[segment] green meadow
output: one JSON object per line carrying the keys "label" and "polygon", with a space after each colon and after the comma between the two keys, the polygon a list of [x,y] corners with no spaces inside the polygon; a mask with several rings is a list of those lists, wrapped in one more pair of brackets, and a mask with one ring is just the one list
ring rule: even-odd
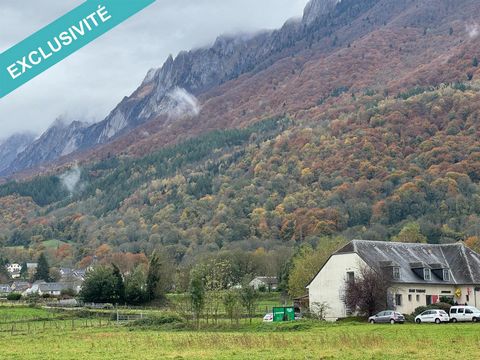
{"label": "green meadow", "polygon": [[171,324],[161,325],[117,325],[113,322],[77,319],[75,327],[71,327],[72,320],[49,320],[44,328],[44,320],[32,321],[29,325],[21,324],[12,332],[9,326],[0,327],[0,359],[179,359],[422,359],[439,358],[472,359],[478,358],[478,348],[480,344],[480,325],[468,324],[418,325],[414,324],[394,325],[372,325],[364,323],[345,323],[331,324],[305,320],[285,324],[263,323],[257,318],[251,325],[243,320],[237,325],[224,321],[218,324],[201,324],[201,330],[194,330],[193,324],[183,327],[176,327]]}

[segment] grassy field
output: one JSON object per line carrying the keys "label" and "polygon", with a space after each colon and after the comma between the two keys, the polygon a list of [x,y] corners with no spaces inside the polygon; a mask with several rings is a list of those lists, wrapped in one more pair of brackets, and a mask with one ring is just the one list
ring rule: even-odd
{"label": "grassy field", "polygon": [[54,313],[45,309],[41,308],[30,307],[20,306],[12,306],[0,305],[0,323],[3,323],[15,321],[29,321],[37,319],[48,319],[56,317],[60,314]]}
{"label": "grassy field", "polygon": [[30,334],[22,333],[4,333],[0,335],[0,359],[7,359],[422,359],[439,358],[472,359],[478,358],[478,348],[480,344],[480,325],[472,324],[421,325],[410,324],[400,325],[340,324],[325,324],[314,322],[302,321],[288,324],[262,324],[257,322],[252,326],[242,325],[239,329],[205,330],[196,331],[178,330],[134,329],[124,326],[96,328],[81,328],[70,331],[51,329]]}

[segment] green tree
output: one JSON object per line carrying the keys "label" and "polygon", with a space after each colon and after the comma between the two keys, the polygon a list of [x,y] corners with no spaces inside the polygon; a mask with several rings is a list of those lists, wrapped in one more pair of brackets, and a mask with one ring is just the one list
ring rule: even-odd
{"label": "green tree", "polygon": [[242,305],[246,311],[247,315],[249,318],[250,324],[252,323],[252,319],[255,313],[256,305],[257,305],[258,295],[257,291],[252,287],[247,284],[244,284],[240,292],[240,300]]}
{"label": "green tree", "polygon": [[36,272],[33,278],[34,281],[41,280],[48,282],[51,280],[50,275],[50,268],[48,262],[44,253],[41,253],[41,254],[38,259],[38,263]]}
{"label": "green tree", "polygon": [[20,274],[20,278],[25,280],[28,279],[28,270],[27,263],[25,262],[23,262],[21,266]]}
{"label": "green tree", "polygon": [[393,237],[392,241],[407,243],[427,243],[427,238],[421,233],[420,229],[420,225],[416,222],[410,222],[405,225],[397,236]]}
{"label": "green tree", "polygon": [[148,301],[148,298],[146,288],[146,277],[142,267],[138,266],[125,278],[125,299],[127,304],[134,305],[140,305]]}
{"label": "green tree", "polygon": [[164,295],[159,293],[161,276],[161,266],[160,259],[157,253],[155,251],[151,256],[149,263],[149,265],[146,282],[146,290],[148,301],[152,301],[159,296]]}
{"label": "green tree", "polygon": [[100,266],[89,272],[87,274],[80,293],[81,299],[86,302],[109,303],[115,304],[119,299],[118,288],[118,278],[114,274],[112,268],[103,266]]}
{"label": "green tree", "polygon": [[116,265],[112,263],[112,271],[113,275],[115,278],[115,285],[116,287],[115,292],[117,296],[117,301],[114,303],[123,304],[125,301],[125,286],[124,282],[123,277],[119,269]]}
{"label": "green tree", "polygon": [[5,283],[10,281],[10,275],[8,271],[5,266],[6,265],[0,264],[0,281],[1,283]]}
{"label": "green tree", "polygon": [[199,328],[200,322],[200,317],[203,311],[205,304],[205,287],[203,278],[202,274],[198,271],[192,270],[191,277],[189,289],[191,302],[194,315],[197,324],[197,328]]}
{"label": "green tree", "polygon": [[237,310],[239,306],[239,298],[238,291],[232,289],[225,292],[223,299],[223,306],[224,304],[225,311],[228,317],[231,321],[232,324],[235,317],[236,318],[238,323]]}

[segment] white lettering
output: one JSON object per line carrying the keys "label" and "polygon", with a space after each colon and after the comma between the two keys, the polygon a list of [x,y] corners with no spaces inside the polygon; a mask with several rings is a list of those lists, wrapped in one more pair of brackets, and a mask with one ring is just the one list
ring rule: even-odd
{"label": "white lettering", "polygon": [[[30,63],[34,65],[37,65],[41,63],[41,57],[39,56],[37,51],[31,51],[28,57]],[[35,61],[33,58],[33,56],[37,56],[37,60]]]}
{"label": "white lettering", "polygon": [[54,37],[51,41],[46,41],[50,51],[46,53],[43,47],[38,47],[38,49],[32,51],[26,56],[7,67],[7,70],[12,79],[16,79],[28,70],[42,62],[42,57],[45,61],[55,53],[59,52],[63,47],[71,44],[81,36],[85,35],[87,31],[92,31],[93,27],[98,27],[101,21],[104,23],[112,18],[105,6],[99,5],[97,11],[89,15],[80,21],[79,21],[78,25],[73,25],[66,30],[60,33],[59,36]]}
{"label": "white lettering", "polygon": [[19,70],[16,66],[16,64],[13,64],[8,67],[7,66],[7,70],[12,78],[12,79],[16,79],[17,77],[21,76],[21,71],[19,74]]}
{"label": "white lettering", "polygon": [[56,36],[54,39],[55,43],[56,41],[57,46],[55,49],[54,46],[51,41],[48,41],[47,43],[52,51],[52,52],[56,52],[55,53],[61,50],[62,48],[62,46],[58,38]]}
{"label": "white lettering", "polygon": [[84,36],[85,34],[85,32],[83,20],[79,22],[79,24],[80,28],[78,28],[74,25],[73,24],[72,29],[76,31],[79,35]]}
{"label": "white lettering", "polygon": [[21,72],[24,73],[25,73],[27,69],[31,69],[33,67],[27,63],[27,58],[25,55],[22,59],[22,60],[17,61],[17,65],[18,64],[22,66],[22,68]]}
{"label": "white lettering", "polygon": [[86,26],[89,31],[93,30],[92,29],[90,25],[91,24],[89,24],[87,19],[83,19],[83,22]]}
{"label": "white lettering", "polygon": [[88,19],[92,21],[96,28],[98,25],[98,23],[95,18],[96,12],[93,13],[85,18]]}
{"label": "white lettering", "polygon": [[60,40],[62,40],[62,44],[65,46],[66,46],[70,45],[73,41],[72,37],[70,36],[68,32],[62,32],[59,36]]}
{"label": "white lettering", "polygon": [[39,47],[38,50],[42,56],[45,60],[52,56],[52,53],[45,54],[45,53],[43,49],[44,48]]}
{"label": "white lettering", "polygon": [[[108,14],[108,11],[107,11],[105,6],[101,6],[99,5],[97,12],[98,15],[101,21],[104,22],[108,21],[112,16]],[[109,16],[106,16],[107,15]]]}
{"label": "white lettering", "polygon": [[74,40],[77,40],[77,36],[76,35],[73,31],[72,28],[69,28],[69,31]]}

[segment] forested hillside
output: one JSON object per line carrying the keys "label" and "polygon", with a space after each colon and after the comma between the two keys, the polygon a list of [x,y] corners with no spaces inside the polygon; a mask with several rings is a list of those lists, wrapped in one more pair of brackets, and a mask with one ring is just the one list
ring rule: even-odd
{"label": "forested hillside", "polygon": [[[285,260],[294,248],[303,243],[315,245],[322,238],[336,236],[379,240],[424,241],[439,243],[466,240],[474,247],[478,241],[480,202],[480,149],[478,145],[480,102],[477,82],[413,90],[390,97],[373,93],[342,94],[324,115],[324,121],[293,121],[286,119],[265,120],[251,127],[240,130],[216,131],[136,160],[116,157],[81,169],[81,177],[72,194],[65,196],[66,190],[56,176],[35,179],[25,183],[10,183],[0,187],[0,194],[9,196],[2,203],[1,241],[4,255],[26,258],[44,248],[42,243],[53,238],[65,243],[59,262],[88,263],[93,255],[103,256],[102,252],[148,253],[157,247],[163,248],[178,265],[185,265],[209,253],[240,251],[261,254],[273,262],[279,257]],[[32,197],[36,205],[26,198],[11,199],[14,193]],[[270,269],[265,271],[279,271],[279,265]]]}
{"label": "forested hillside", "polygon": [[[439,243],[462,241],[480,251],[480,148],[478,140],[480,132],[479,27],[468,17],[478,9],[477,1],[416,0],[329,1],[315,0],[307,8],[303,21],[287,23],[283,29],[242,41],[220,38],[212,48],[183,53],[156,72],[155,84],[148,80],[120,107],[133,116],[145,108],[170,75],[203,86],[198,93],[198,114],[177,118],[157,116],[105,145],[93,148],[90,153],[72,154],[25,179],[0,185],[0,257],[22,262],[34,260],[40,252],[46,252],[53,266],[67,265],[85,267],[94,263],[121,263],[123,271],[145,261],[155,249],[171,263],[177,289],[185,288],[190,267],[195,263],[228,264],[236,284],[246,275],[279,275],[284,284],[290,268],[310,270],[292,273],[301,278],[294,293],[300,295],[306,282],[324,258],[346,240],[354,238]],[[191,74],[182,59],[208,64],[207,73],[222,76],[209,85],[201,83],[204,73]],[[210,58],[223,58],[229,53],[228,73],[220,74]],[[323,9],[312,21],[308,15],[315,9]],[[237,70],[236,60],[246,66]],[[253,56],[247,46],[255,49]]]}

